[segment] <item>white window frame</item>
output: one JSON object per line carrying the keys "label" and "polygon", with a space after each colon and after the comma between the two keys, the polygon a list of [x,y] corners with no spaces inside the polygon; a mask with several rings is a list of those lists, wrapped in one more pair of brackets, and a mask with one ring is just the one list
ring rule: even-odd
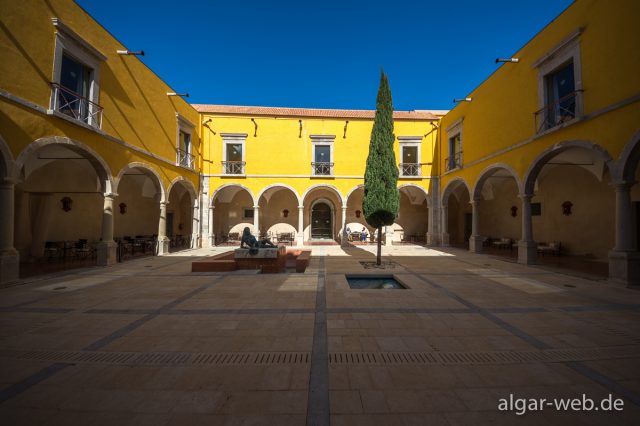
{"label": "white window frame", "polygon": [[[195,125],[192,123],[185,117],[179,113],[176,112],[176,119],[177,123],[176,130],[176,165],[182,167],[190,169],[195,169],[195,155],[193,155],[193,137]],[[189,139],[190,141],[187,153],[187,155],[191,156],[191,161],[189,161],[190,165],[181,164],[180,157],[180,133],[181,131],[189,135]]]}
{"label": "white window frame", "polygon": [[397,136],[400,150],[400,164],[403,164],[403,148],[408,147],[417,147],[417,153],[416,162],[418,169],[418,175],[404,175],[403,172],[402,167],[400,167],[400,177],[414,178],[418,178],[422,177],[421,158],[421,154],[422,136]]}
{"label": "white window frame", "polygon": [[226,173],[226,169],[223,164],[222,171],[222,175],[239,176],[246,176],[246,139],[248,134],[244,133],[220,133],[223,141],[222,146],[222,161],[227,163],[227,148],[229,144],[241,144],[242,148],[242,174],[232,174]]}
{"label": "white window frame", "polygon": [[[91,45],[65,24],[57,17],[51,18],[55,31],[55,37],[54,58],[52,70],[52,82],[59,84],[60,82],[63,55],[66,54],[92,70],[90,83],[88,100],[99,105],[100,79],[100,73],[101,63],[106,61],[107,57]],[[55,96],[55,91],[52,89],[50,100],[49,110],[46,112],[51,115],[62,116],[69,119],[67,115],[61,113],[55,110],[56,101]],[[101,123],[96,121],[90,113],[89,118],[89,125],[100,129]],[[70,118],[74,121],[81,121]]]}
{"label": "white window frame", "polygon": [[315,174],[315,169],[312,163],[311,167],[311,176],[316,177],[329,177],[334,176],[334,149],[335,135],[310,135],[312,146],[312,161],[310,162],[315,163],[316,146],[320,145],[323,146],[328,145],[330,149],[330,173],[326,175]]}
{"label": "white window frame", "polygon": [[[460,156],[459,163],[453,168],[447,170],[445,174],[462,168],[463,160],[463,126],[464,116],[456,121],[446,128],[447,140],[447,158],[450,159],[452,155],[457,154],[451,152],[451,140],[457,136],[461,137],[460,138]],[[447,169],[449,165],[445,164],[445,169]]]}
{"label": "white window frame", "polygon": [[538,110],[547,106],[547,81],[546,77],[552,74],[571,61],[573,65],[574,77],[574,87],[576,92],[575,118],[564,123],[561,123],[540,132],[541,133],[554,129],[563,127],[578,120],[584,115],[583,102],[583,88],[581,68],[580,37],[585,28],[578,28],[544,55],[534,62],[532,67],[537,70],[538,92]]}

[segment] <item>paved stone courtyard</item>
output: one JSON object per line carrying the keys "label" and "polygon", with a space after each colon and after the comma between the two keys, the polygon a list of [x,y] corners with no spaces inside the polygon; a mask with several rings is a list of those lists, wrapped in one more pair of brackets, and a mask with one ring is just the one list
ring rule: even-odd
{"label": "paved stone courtyard", "polygon": [[[0,424],[182,425],[217,424],[327,425],[608,424],[639,424],[640,415],[640,292],[598,281],[559,273],[539,267],[527,267],[485,255],[472,255],[456,248],[439,251],[417,246],[396,246],[384,249],[396,267],[379,271],[364,268],[360,262],[373,259],[374,247],[350,247],[314,246],[311,265],[304,274],[258,275],[250,273],[190,274],[190,261],[231,248],[194,250],[161,257],[139,259],[107,268],[96,268],[32,278],[16,286],[0,289]],[[624,399],[623,411],[570,412],[549,407],[522,415],[498,409],[499,400],[513,398],[581,398],[583,394],[597,402],[610,396]],[[351,290],[346,283],[345,273],[373,274],[392,273],[410,288],[406,290]]]}

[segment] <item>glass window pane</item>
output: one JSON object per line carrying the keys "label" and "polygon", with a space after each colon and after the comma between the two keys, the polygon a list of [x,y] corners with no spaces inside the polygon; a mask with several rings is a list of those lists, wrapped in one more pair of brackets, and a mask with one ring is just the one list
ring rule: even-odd
{"label": "glass window pane", "polygon": [[61,67],[60,85],[84,97],[88,97],[88,90],[90,71],[91,70],[75,60],[65,55],[63,55]]}
{"label": "glass window pane", "polygon": [[409,147],[403,147],[402,158],[402,162],[405,163],[416,163],[418,162],[417,157],[417,147],[413,146]]}
{"label": "glass window pane", "polygon": [[315,148],[315,162],[330,162],[330,146],[328,145],[316,145]]}
{"label": "glass window pane", "polygon": [[242,161],[242,144],[227,144],[227,161]]}

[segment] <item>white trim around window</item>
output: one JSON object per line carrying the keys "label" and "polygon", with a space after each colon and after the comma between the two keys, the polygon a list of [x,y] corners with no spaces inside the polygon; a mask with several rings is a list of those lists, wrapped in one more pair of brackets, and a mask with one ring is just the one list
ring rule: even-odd
{"label": "white trim around window", "polygon": [[[400,164],[404,164],[403,159],[403,152],[404,148],[413,147],[417,147],[416,151],[415,168],[411,167],[407,168],[400,167],[400,177],[407,177],[414,178],[421,177],[422,173],[421,166],[421,154],[422,136],[399,136],[397,137],[399,144]],[[415,170],[417,174],[411,174]],[[405,170],[409,172],[409,174],[405,174]]]}
{"label": "white trim around window", "polygon": [[[74,59],[91,70],[88,100],[97,105],[99,104],[100,72],[101,64],[108,58],[80,36],[57,17],[53,17],[51,20],[55,30],[54,52],[51,83],[60,84],[63,58],[65,54]],[[56,90],[52,90],[49,107],[48,114],[56,114]],[[100,122],[94,122],[95,119],[89,118],[88,124],[100,128]]]}
{"label": "white trim around window", "polygon": [[[221,133],[220,135],[222,138],[222,175],[239,175],[243,176],[246,175],[246,141],[248,134],[246,133]],[[240,169],[234,167],[230,169],[225,167],[225,163],[227,162],[227,146],[231,144],[241,144],[242,160],[242,164],[240,165]],[[235,171],[232,173],[227,173],[227,170]],[[236,169],[241,171],[239,173],[235,173]]]}
{"label": "white trim around window", "polygon": [[[312,157],[311,176],[334,176],[334,149],[335,135],[310,135],[312,146]],[[316,173],[316,169],[312,163],[315,163],[316,151],[316,146],[329,146],[330,154],[329,165],[329,174],[324,174]]]}
{"label": "white trim around window", "polygon": [[545,77],[551,74],[569,62],[573,62],[574,79],[574,83],[576,94],[576,101],[575,112],[576,118],[580,118],[583,114],[583,106],[582,93],[583,89],[581,69],[580,40],[580,36],[584,30],[583,28],[578,28],[544,55],[534,62],[532,66],[538,70],[537,76],[538,84],[538,107],[541,108],[545,107],[547,103],[546,96],[546,88]]}

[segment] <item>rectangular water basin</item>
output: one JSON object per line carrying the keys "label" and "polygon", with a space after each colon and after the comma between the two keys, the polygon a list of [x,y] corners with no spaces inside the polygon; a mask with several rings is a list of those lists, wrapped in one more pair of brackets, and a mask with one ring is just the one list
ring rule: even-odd
{"label": "rectangular water basin", "polygon": [[380,289],[384,290],[403,289],[407,289],[408,287],[399,281],[392,275],[346,275],[347,283],[351,289]]}

